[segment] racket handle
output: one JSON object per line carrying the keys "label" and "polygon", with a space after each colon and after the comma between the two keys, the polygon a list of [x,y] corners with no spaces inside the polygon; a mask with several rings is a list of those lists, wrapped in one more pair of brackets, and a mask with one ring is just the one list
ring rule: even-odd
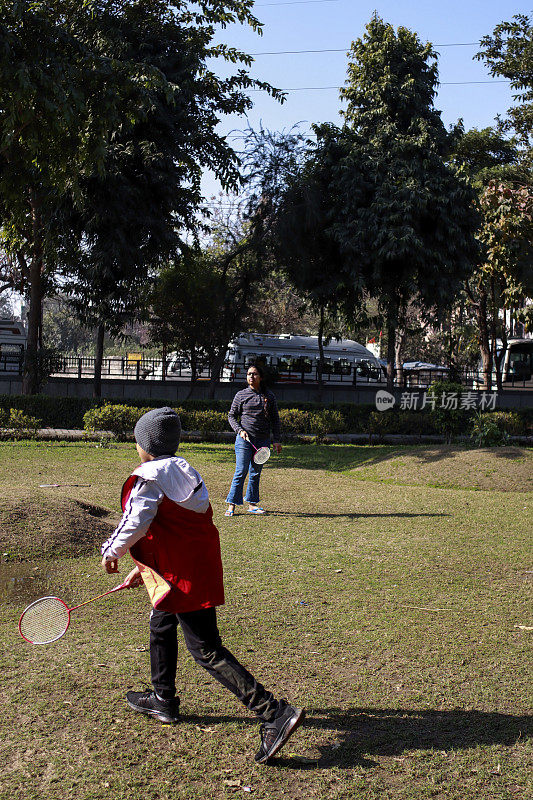
{"label": "racket handle", "polygon": [[[251,442],[250,438],[246,439],[245,439],[253,448],[257,453],[258,449],[259,448],[256,448],[254,444]],[[243,430],[245,429],[242,429],[246,434],[247,432]],[[249,436],[248,433],[247,435]]]}
{"label": "racket handle", "polygon": [[123,583],[100,595],[92,598],[80,604],[68,609],[70,612],[102,598],[110,594],[123,589],[126,588],[126,584],[123,581]]}

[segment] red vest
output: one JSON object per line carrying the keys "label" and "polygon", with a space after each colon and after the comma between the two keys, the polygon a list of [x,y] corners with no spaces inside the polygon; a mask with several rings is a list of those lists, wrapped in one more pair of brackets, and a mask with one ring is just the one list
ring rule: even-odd
{"label": "red vest", "polygon": [[[204,514],[188,510],[164,496],[159,506],[158,511],[145,536],[131,547],[130,552],[134,559],[154,571],[168,583],[171,589],[153,604],[158,610],[181,613],[212,607],[224,604],[223,574],[218,530],[212,520],[213,514],[211,505]],[[122,490],[121,501],[123,512],[137,476],[131,475],[125,483]]]}

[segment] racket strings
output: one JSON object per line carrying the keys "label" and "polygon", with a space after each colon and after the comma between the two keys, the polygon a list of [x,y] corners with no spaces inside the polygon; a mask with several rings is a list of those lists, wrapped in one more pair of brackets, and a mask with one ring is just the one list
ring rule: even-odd
{"label": "racket strings", "polygon": [[20,621],[20,631],[23,637],[34,644],[45,644],[54,641],[62,636],[68,628],[70,617],[69,610],[58,597],[45,597],[35,602],[27,608]]}
{"label": "racket strings", "polygon": [[253,459],[255,463],[259,464],[263,464],[269,459],[270,455],[270,449],[267,447],[260,447],[254,455]]}

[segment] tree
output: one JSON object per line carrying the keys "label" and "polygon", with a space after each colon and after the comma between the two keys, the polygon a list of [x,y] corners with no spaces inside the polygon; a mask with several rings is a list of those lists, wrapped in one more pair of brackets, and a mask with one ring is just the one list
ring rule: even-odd
{"label": "tree", "polygon": [[54,297],[45,298],[43,305],[43,347],[48,350],[54,350],[63,354],[78,355],[91,352],[94,345],[95,331],[82,325],[77,319],[73,308],[66,297],[61,294]]}
{"label": "tree", "polygon": [[531,148],[533,143],[533,29],[531,18],[523,14],[518,14],[513,17],[511,22],[503,22],[495,27],[493,33],[482,38],[481,43],[482,48],[475,58],[484,62],[493,76],[500,76],[509,79],[511,86],[515,91],[514,100],[518,103],[508,110],[508,119],[503,125],[508,129],[514,130],[518,136],[530,162],[531,159]]}
{"label": "tree", "polygon": [[[11,275],[19,282],[13,286],[28,296],[28,339],[23,384],[24,391],[36,391],[41,321],[41,303],[54,269],[56,248],[60,237],[58,221],[55,212],[57,198],[90,164],[101,164],[102,129],[109,122],[110,102],[93,103],[91,91],[109,77],[109,91],[120,93],[120,87],[114,82],[111,71],[58,22],[59,4],[0,2],[0,219],[3,247],[16,265]],[[72,3],[60,11],[74,11]]]}
{"label": "tree", "polygon": [[206,350],[211,371],[210,392],[214,396],[215,384],[219,378],[226,354],[228,343],[242,330],[243,322],[252,316],[257,286],[273,267],[267,245],[273,218],[269,201],[265,198],[257,206],[250,217],[231,219],[220,213],[213,218],[211,232],[211,240],[204,253],[212,277],[210,285],[214,294],[212,333]]}
{"label": "tree", "polygon": [[310,146],[304,158],[287,177],[276,214],[275,233],[275,244],[277,256],[296,287],[306,294],[313,309],[318,315],[318,345],[319,349],[318,382],[321,387],[324,362],[323,346],[328,319],[336,317],[341,307],[353,322],[356,315],[355,311],[361,298],[362,284],[346,273],[346,260],[333,233],[335,221],[337,186],[334,181],[334,165],[346,155],[345,142],[334,125],[314,126],[317,139],[315,146]]}
{"label": "tree", "polygon": [[278,334],[283,332],[304,335],[315,335],[319,323],[316,312],[312,309],[309,295],[297,288],[282,268],[267,273],[257,286],[254,295],[254,302],[243,321],[243,330],[269,334]]}
{"label": "tree", "polygon": [[507,332],[504,325],[499,319],[499,308],[508,308],[517,317],[516,309],[527,295],[528,249],[528,227],[527,210],[531,193],[530,176],[521,155],[521,148],[516,138],[505,139],[499,129],[489,128],[479,131],[475,129],[466,132],[459,125],[456,129],[451,160],[465,173],[478,195],[478,205],[481,215],[477,236],[481,245],[478,262],[474,271],[465,284],[466,296],[475,314],[485,387],[490,390],[494,365],[496,369],[497,385],[501,389],[500,365],[495,340],[500,337],[506,342]]}
{"label": "tree", "polygon": [[13,307],[10,298],[5,294],[0,294],[0,317],[8,317],[12,316],[13,312]]}
{"label": "tree", "polygon": [[475,128],[465,131],[463,123],[461,119],[452,131],[452,147],[450,157],[450,162],[467,174],[472,185],[477,189],[482,189],[493,179],[523,181],[527,173],[520,161],[520,152],[516,138],[507,136],[502,130],[500,124],[494,127],[489,127],[479,130]]}
{"label": "tree", "polygon": [[362,270],[367,289],[379,302],[379,308],[388,329],[388,386],[392,388],[396,331],[401,329],[409,303],[415,303],[422,314],[446,309],[457,294],[462,283],[471,272],[478,253],[474,233],[477,223],[473,192],[446,161],[451,140],[433,103],[438,81],[436,54],[430,44],[422,44],[416,34],[401,26],[397,32],[376,15],[368,25],[365,36],[351,45],[347,84],[340,94],[347,104],[344,116],[351,140],[349,152],[336,166],[341,198],[336,217],[335,234],[351,263],[355,282],[360,283]]}
{"label": "tree", "polygon": [[[159,243],[167,254],[168,242],[176,228],[190,228],[199,201],[202,168],[210,168],[225,186],[238,186],[238,159],[216,128],[220,114],[241,113],[252,105],[245,91],[248,87],[263,88],[281,99],[280,94],[242,69],[226,78],[219,78],[208,68],[208,59],[215,57],[250,66],[251,59],[237,50],[213,43],[216,26],[239,22],[261,29],[251,12],[252,0],[234,0],[166,3],[161,0],[124,0],[119,5],[100,0],[19,3],[0,1],[0,73],[0,205],[5,248],[19,261],[20,285],[29,295],[28,355],[24,381],[25,391],[35,391],[35,366],[38,350],[42,298],[52,286],[58,267],[68,270],[73,262],[81,271],[74,282],[78,290],[88,290],[92,302],[113,284],[113,271],[125,267],[130,231],[142,231],[143,245],[155,252]],[[103,257],[110,244],[105,217],[119,222],[113,236],[123,245],[120,259],[111,257],[105,265]],[[101,307],[109,312],[130,305],[131,291],[126,297],[112,292]],[[148,220],[143,216],[142,189],[150,189],[155,213]],[[132,283],[123,269],[116,286]],[[80,254],[93,246],[94,254],[83,263]],[[98,206],[104,196],[108,205]]]}
{"label": "tree", "polygon": [[212,268],[212,263],[206,253],[197,248],[192,248],[185,251],[161,271],[150,297],[151,316],[149,325],[151,341],[162,345],[163,378],[166,374],[166,360],[169,351],[176,350],[188,356],[191,367],[191,394],[193,393],[198,371],[199,363],[204,360],[211,347],[211,342],[218,323],[220,302],[217,290],[217,277]]}
{"label": "tree", "polygon": [[[294,162],[299,156],[302,137],[294,132],[277,134],[261,129],[258,133],[249,128],[242,135],[243,144],[239,153],[240,169],[240,196],[222,195],[202,222],[203,242],[184,249],[172,259],[171,267],[163,273],[164,283],[157,283],[153,297],[153,311],[152,330],[157,341],[172,343],[191,355],[200,351],[210,367],[211,377],[209,391],[213,393],[223,365],[229,342],[246,326],[256,328],[258,306],[268,302],[263,294],[276,268],[272,245],[272,235],[281,189]],[[259,317],[265,322],[271,315],[259,310]],[[164,284],[174,286],[176,293],[164,291]]]}
{"label": "tree", "polygon": [[[332,125],[314,126],[315,141],[305,138],[295,125],[291,130],[274,133],[261,127],[258,132],[248,131],[244,134],[245,147],[241,156],[245,177],[243,183],[248,209],[261,208],[267,211],[265,218],[262,260],[268,281],[269,266],[280,279],[287,293],[287,277],[292,285],[292,296],[298,304],[294,310],[292,327],[302,328],[301,315],[306,305],[315,317],[307,316],[307,332],[318,332],[319,352],[318,378],[321,385],[324,360],[323,343],[333,337],[340,338],[346,326],[341,310],[347,311],[353,323],[356,307],[353,283],[343,283],[337,245],[329,230],[333,221],[331,195],[331,162],[338,156],[339,144],[334,133],[337,129]],[[253,309],[249,320],[256,319]],[[279,294],[279,284],[272,294]],[[269,331],[279,332],[279,326]],[[309,330],[311,319],[315,322]]]}
{"label": "tree", "polygon": [[265,233],[265,224],[269,217],[264,208],[259,207],[251,219],[245,220],[222,207],[214,212],[210,221],[209,239],[202,245],[184,249],[162,273],[156,283],[152,301],[154,317],[152,327],[155,339],[160,342],[165,350],[172,346],[188,352],[195,373],[194,363],[199,354],[207,363],[211,374],[209,389],[212,396],[221,373],[229,342],[242,330],[243,322],[253,315],[256,288],[266,274],[263,262]]}
{"label": "tree", "polygon": [[[479,270],[479,280],[485,280],[489,288],[488,294],[490,306],[489,315],[493,357],[495,362],[497,386],[498,390],[502,390],[501,361],[507,345],[507,336],[504,324],[499,324],[499,309],[516,307],[524,298],[533,294],[533,275],[531,269],[533,258],[533,190],[531,186],[519,186],[497,182],[491,182],[481,196],[480,203],[483,216],[483,224],[478,237],[484,246],[485,258]],[[498,358],[496,343],[497,335],[501,334],[503,347]]]}

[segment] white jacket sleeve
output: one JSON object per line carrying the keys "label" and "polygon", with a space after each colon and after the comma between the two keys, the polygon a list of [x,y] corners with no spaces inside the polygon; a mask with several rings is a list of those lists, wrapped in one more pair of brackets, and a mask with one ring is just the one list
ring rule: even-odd
{"label": "white jacket sleeve", "polygon": [[107,561],[119,558],[123,555],[138,541],[145,535],[157,513],[158,507],[165,495],[153,480],[145,480],[138,476],[129,496],[123,516],[118,526],[106,542],[102,545],[101,552]]}

